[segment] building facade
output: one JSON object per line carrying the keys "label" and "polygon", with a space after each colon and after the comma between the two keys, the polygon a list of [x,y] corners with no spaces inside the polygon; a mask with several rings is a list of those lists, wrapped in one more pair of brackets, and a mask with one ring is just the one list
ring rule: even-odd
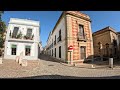
{"label": "building facade", "polygon": [[[91,25],[91,21],[89,16],[78,11],[63,11],[61,15],[56,24],[54,28],[50,33],[47,42],[47,54],[53,56],[53,57],[61,60],[68,63],[78,63],[86,61],[89,59],[92,60],[93,52],[93,45],[92,34]],[[73,46],[73,51],[69,51],[68,47],[70,46]]]}
{"label": "building facade", "polygon": [[14,59],[22,53],[23,53],[23,59],[32,60],[36,60],[38,59],[39,49],[40,35],[39,30],[40,26],[40,22],[38,21],[23,19],[14,18],[10,18],[9,24],[8,25],[6,38],[5,43],[5,50],[4,59]]}
{"label": "building facade", "polygon": [[118,36],[116,32],[112,27],[108,26],[109,27],[106,27],[93,33],[93,38],[94,52],[95,56],[101,56],[99,55],[107,56],[108,57],[112,55],[113,56],[117,56],[119,50],[118,46],[119,46]]}

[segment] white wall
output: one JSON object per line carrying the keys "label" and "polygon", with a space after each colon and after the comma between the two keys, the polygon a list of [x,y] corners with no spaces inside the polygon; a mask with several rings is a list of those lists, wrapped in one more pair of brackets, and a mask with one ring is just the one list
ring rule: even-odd
{"label": "white wall", "polygon": [[[11,44],[16,44],[17,46],[17,55],[20,55],[21,52],[24,51],[24,55],[25,55],[25,45],[31,45],[31,56],[24,56],[25,59],[31,60],[35,60],[38,59],[38,45],[40,41],[39,26],[39,22],[37,21],[28,20],[24,19],[16,19],[12,18],[12,20],[11,18],[7,29],[7,34],[5,44],[5,53],[4,58],[7,59],[15,59],[16,56],[12,55],[11,54]],[[26,35],[28,27],[29,28],[33,29],[32,30],[32,34],[34,34],[34,39],[32,40],[30,40],[30,42],[26,40],[19,39],[19,42],[18,39],[11,41],[9,36],[10,32],[10,29],[12,34],[14,27],[19,27],[19,31],[18,33],[21,31],[24,37],[24,35]]]}
{"label": "white wall", "polygon": [[32,30],[32,36],[34,33],[34,41],[40,42],[39,41],[40,39],[38,34],[39,32],[39,27],[30,26],[22,25],[11,24],[8,26],[8,30],[7,37],[5,38],[9,39],[9,36],[10,30],[12,34],[14,27],[19,27],[19,29],[18,33],[21,31],[24,37],[25,34],[26,35],[28,27],[29,28],[33,29]]}
{"label": "white wall", "polygon": [[[15,57],[17,54],[18,57],[22,51],[23,53],[24,59],[28,59],[29,57],[29,60],[33,60],[37,59],[36,56],[37,58],[37,53],[35,49],[37,48],[34,48],[38,45],[35,43],[22,43],[18,42],[20,43],[16,42],[8,42],[7,46],[8,44],[7,50],[7,54],[5,55],[5,59],[15,59]],[[25,47],[26,45],[30,45],[31,47],[31,52],[30,56],[25,56]],[[17,49],[16,55],[15,55],[11,55],[11,45],[13,44],[17,45]]]}
{"label": "white wall", "polygon": [[[66,49],[65,40],[65,18],[62,18],[61,20],[55,29],[52,35],[50,40],[52,44],[52,38],[53,40],[53,47],[51,50],[50,48],[51,52],[51,56],[52,54],[52,50],[53,48],[53,58],[55,54],[54,55],[55,51],[55,47],[56,49],[56,58],[59,59],[60,59],[59,56],[59,46],[61,46],[61,60],[65,60],[66,55],[65,57],[66,54],[65,49]],[[59,37],[59,31],[61,28],[61,40],[63,41],[57,42],[57,38]],[[56,45],[54,45],[55,37],[56,34]]]}

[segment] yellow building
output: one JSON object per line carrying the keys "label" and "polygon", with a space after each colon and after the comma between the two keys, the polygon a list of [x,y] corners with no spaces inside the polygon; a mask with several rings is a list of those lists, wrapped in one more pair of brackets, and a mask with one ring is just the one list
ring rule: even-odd
{"label": "yellow building", "polygon": [[[50,33],[47,42],[47,54],[53,56],[53,57],[61,60],[68,63],[77,63],[86,61],[90,59],[91,60],[92,60],[93,52],[93,45],[92,34],[91,25],[91,21],[89,16],[78,11],[63,11],[61,15],[56,24],[54,28]],[[68,49],[69,46],[73,46],[73,51],[70,52]],[[71,57],[70,55],[71,53]]]}
{"label": "yellow building", "polygon": [[106,27],[93,33],[93,39],[94,53],[95,56],[101,56],[99,55],[107,56],[108,57],[112,55],[113,56],[117,56],[118,52],[117,54],[119,48],[118,47],[119,43],[118,42],[118,38],[117,34],[115,30],[109,26],[107,27]]}

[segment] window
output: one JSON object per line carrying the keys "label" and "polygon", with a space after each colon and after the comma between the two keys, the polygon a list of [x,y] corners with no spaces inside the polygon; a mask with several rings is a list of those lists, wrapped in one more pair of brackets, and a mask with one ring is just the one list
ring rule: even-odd
{"label": "window", "polygon": [[30,56],[31,46],[25,46],[25,54],[26,56]]}
{"label": "window", "polygon": [[12,45],[11,48],[11,55],[16,55],[16,48],[17,46],[16,45]]}
{"label": "window", "polygon": [[59,58],[61,58],[61,46],[59,46]]}
{"label": "window", "polygon": [[52,49],[53,47],[53,38],[52,40]]}
{"label": "window", "polygon": [[50,56],[51,54],[51,49],[50,51]]}
{"label": "window", "polygon": [[57,42],[61,41],[61,29],[59,32],[59,36],[57,41],[59,41]]}
{"label": "window", "polygon": [[14,27],[12,35],[12,38],[16,38],[19,28],[20,27]]}
{"label": "window", "polygon": [[53,55],[53,48],[52,50],[52,57]]}
{"label": "window", "polygon": [[59,36],[61,36],[61,30],[59,30]]}
{"label": "window", "polygon": [[56,56],[56,47],[55,49],[55,58]]}
{"label": "window", "polygon": [[83,39],[85,38],[84,33],[84,26],[83,25],[79,25],[79,34],[80,38],[84,38]]}
{"label": "window", "polygon": [[32,29],[27,29],[27,35],[25,36],[28,36],[30,38],[32,35]]}
{"label": "window", "polygon": [[81,59],[85,59],[86,57],[86,47],[85,46],[81,46],[80,49],[81,55]]}
{"label": "window", "polygon": [[55,37],[54,45],[56,45],[56,34]]}

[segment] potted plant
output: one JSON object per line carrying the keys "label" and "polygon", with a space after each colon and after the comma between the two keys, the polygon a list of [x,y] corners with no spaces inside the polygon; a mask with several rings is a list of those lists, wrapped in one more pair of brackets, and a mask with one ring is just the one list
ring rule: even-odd
{"label": "potted plant", "polygon": [[24,38],[25,39],[29,39],[29,37],[25,35]]}
{"label": "potted plant", "polygon": [[34,35],[33,33],[31,40],[33,40],[34,36]]}
{"label": "potted plant", "polygon": [[16,38],[18,39],[22,39],[22,32],[20,32],[17,36]]}

